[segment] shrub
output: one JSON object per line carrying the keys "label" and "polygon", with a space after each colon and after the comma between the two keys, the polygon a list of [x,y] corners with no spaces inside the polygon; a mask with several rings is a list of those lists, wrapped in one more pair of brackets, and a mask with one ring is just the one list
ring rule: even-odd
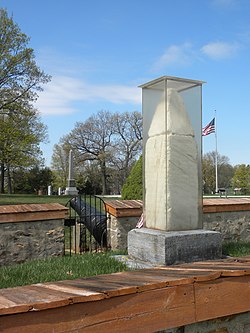
{"label": "shrub", "polygon": [[122,199],[133,200],[142,200],[143,198],[143,187],[142,166],[142,155],[132,168],[131,172],[122,188]]}

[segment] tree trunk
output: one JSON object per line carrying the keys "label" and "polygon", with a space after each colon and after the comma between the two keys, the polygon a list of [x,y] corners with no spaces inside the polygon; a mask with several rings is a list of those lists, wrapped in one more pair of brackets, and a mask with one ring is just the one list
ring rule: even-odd
{"label": "tree trunk", "polygon": [[2,193],[3,195],[4,191],[4,183],[5,169],[4,163],[1,163],[1,180],[0,189],[0,193]]}
{"label": "tree trunk", "polygon": [[7,168],[7,172],[8,186],[8,194],[12,194],[12,183],[10,171],[9,165]]}
{"label": "tree trunk", "polygon": [[103,161],[100,161],[101,167],[101,171],[102,187],[102,195],[108,194],[107,193],[107,181],[106,166],[105,160],[101,160]]}

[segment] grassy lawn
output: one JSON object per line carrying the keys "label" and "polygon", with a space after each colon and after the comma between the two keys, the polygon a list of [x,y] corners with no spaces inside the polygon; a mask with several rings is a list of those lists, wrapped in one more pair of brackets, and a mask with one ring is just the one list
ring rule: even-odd
{"label": "grassy lawn", "polygon": [[[105,253],[87,253],[80,255],[76,255],[60,257],[54,257],[42,260],[35,260],[21,264],[10,266],[0,267],[0,288],[5,288],[32,284],[36,283],[66,280],[98,275],[103,274],[108,274],[128,270],[124,263],[118,261],[111,257],[114,253],[112,252],[107,252]],[[247,255],[250,255],[250,242],[225,242],[223,245],[223,254],[235,257],[239,257]]]}
{"label": "grassy lawn", "polygon": [[[66,205],[68,201],[72,198],[72,196],[60,195],[62,196],[55,195],[47,196],[49,195],[44,195],[22,194],[0,194],[0,205],[7,205],[26,204],[30,204],[57,203],[64,205]],[[104,195],[103,200],[107,201],[111,200],[122,199],[119,197],[105,197]],[[86,196],[86,201],[89,202],[88,196]],[[92,204],[94,204],[94,201],[92,197]],[[103,197],[101,196],[96,196],[101,198]]]}
{"label": "grassy lawn", "polygon": [[58,203],[64,205],[69,201],[71,197],[69,196],[59,196],[55,195],[51,196],[46,195],[42,196],[34,195],[30,195],[10,194],[0,194],[0,205],[6,205],[27,204],[31,204],[36,203],[34,204],[53,203]]}
{"label": "grassy lawn", "polygon": [[0,288],[6,288],[31,284],[44,282],[48,282],[73,279],[104,274],[109,274],[115,272],[125,271],[127,269],[124,263],[122,263],[114,259],[109,251],[109,253],[89,253],[78,255],[59,257],[53,257],[42,260],[35,260],[21,264],[10,266],[0,267]]}

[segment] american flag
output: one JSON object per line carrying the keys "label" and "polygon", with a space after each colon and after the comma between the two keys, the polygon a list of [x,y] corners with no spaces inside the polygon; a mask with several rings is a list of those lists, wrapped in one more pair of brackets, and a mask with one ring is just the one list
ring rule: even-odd
{"label": "american flag", "polygon": [[143,228],[144,224],[144,220],[143,213],[142,213],[136,225],[136,228]]}
{"label": "american flag", "polygon": [[215,118],[213,118],[211,122],[206,126],[202,129],[202,136],[206,136],[210,134],[215,132]]}

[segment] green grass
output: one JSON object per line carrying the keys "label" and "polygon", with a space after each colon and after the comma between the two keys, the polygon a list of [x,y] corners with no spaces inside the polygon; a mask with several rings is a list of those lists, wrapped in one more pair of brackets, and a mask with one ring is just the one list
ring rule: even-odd
{"label": "green grass", "polygon": [[[27,204],[31,204],[54,203],[58,203],[64,205],[66,205],[68,201],[72,198],[72,196],[60,195],[62,196],[54,195],[50,196],[46,195],[41,195],[43,196],[31,194],[0,194],[0,205],[6,205]],[[110,198],[106,197],[98,196],[100,199],[96,199],[97,206],[101,206],[97,208],[99,209],[102,208],[102,204],[103,203],[99,204],[101,198],[105,201],[120,199],[122,198],[118,197],[114,197]],[[86,202],[90,204],[90,200],[88,194],[86,197]],[[94,205],[94,200],[92,196],[91,206],[92,205]],[[82,196],[82,199],[84,199],[84,196]]]}
{"label": "green grass", "polygon": [[243,256],[250,255],[250,242],[239,241],[237,242],[229,241],[223,243],[222,248],[223,254],[226,255],[234,257],[239,257]]}
{"label": "green grass", "polygon": [[48,258],[43,260],[35,260],[24,263],[11,266],[0,267],[0,288],[6,288],[31,284],[44,282],[48,282],[73,279],[104,274],[109,274],[115,272],[125,271],[127,269],[124,263],[118,261],[111,257],[112,252],[106,253],[85,253],[87,254],[69,256]]}
{"label": "green grass", "polygon": [[[118,254],[122,254],[127,255],[126,251],[123,252],[87,253],[80,255],[76,255],[60,257],[54,257],[41,260],[35,260],[20,264],[9,266],[0,267],[0,288],[9,288],[17,286],[27,285],[36,283],[49,282],[73,279],[104,274],[108,274],[116,272],[124,271],[128,269],[125,264],[114,259],[111,255]],[[223,242],[223,254],[235,257],[241,257],[246,255],[250,255],[250,242]]]}
{"label": "green grass", "polygon": [[36,203],[34,204],[51,203],[58,203],[64,205],[69,201],[71,197],[69,196],[59,196],[55,195],[51,196],[46,195],[42,196],[34,195],[30,195],[10,194],[0,194],[0,205],[8,205],[25,204],[29,204]]}

